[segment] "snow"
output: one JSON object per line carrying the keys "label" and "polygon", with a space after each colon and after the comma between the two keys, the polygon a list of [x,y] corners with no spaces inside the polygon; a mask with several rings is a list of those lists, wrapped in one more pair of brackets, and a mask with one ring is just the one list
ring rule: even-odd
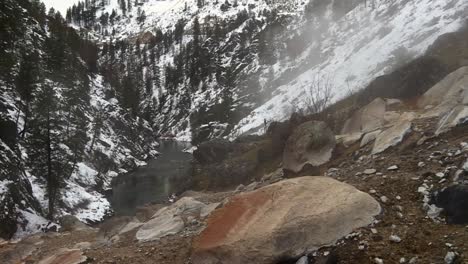
{"label": "snow", "polygon": [[24,210],[18,210],[23,219],[26,224],[25,226],[19,226],[17,231],[13,237],[13,239],[19,239],[29,235],[44,231],[46,229],[51,229],[55,227],[58,229],[60,226],[56,224],[51,222],[43,217],[33,210],[29,208],[30,209]]}
{"label": "snow", "polygon": [[[373,79],[390,71],[396,66],[423,53],[440,35],[457,30],[462,24],[468,11],[468,1],[462,0],[447,1],[443,0],[411,0],[407,1],[382,1],[376,9],[370,9],[360,5],[338,21],[320,21],[319,24],[328,24],[326,32],[320,32],[321,36],[312,42],[309,51],[319,54],[323,57],[315,64],[292,81],[276,89],[274,96],[239,122],[232,134],[259,134],[265,120],[270,121],[281,121],[287,119],[294,110],[306,110],[305,98],[307,95],[306,90],[317,76],[324,79],[330,78],[333,83],[333,101],[341,99],[349,93],[363,88]],[[295,64],[302,63],[295,60]],[[308,58],[304,55],[302,59]]]}
{"label": "snow", "polygon": [[81,162],[76,165],[77,169],[73,172],[70,178],[70,180],[81,183],[83,185],[88,186],[92,186],[96,185],[96,177],[98,174],[98,172],[91,168],[87,165]]}
{"label": "snow", "polygon": [[[109,201],[101,194],[96,191],[89,190],[71,181],[67,181],[67,186],[62,192],[62,199],[64,203],[67,208],[73,208],[74,213],[72,214],[75,216],[81,221],[87,223],[97,222],[101,221],[110,210],[111,209]],[[68,214],[67,210],[62,212],[63,215]]]}
{"label": "snow", "polygon": [[63,16],[65,16],[67,8],[71,7],[74,4],[80,1],[81,0],[41,0],[46,6],[47,10],[51,9],[49,8],[54,8],[54,9],[59,11],[62,15]]}

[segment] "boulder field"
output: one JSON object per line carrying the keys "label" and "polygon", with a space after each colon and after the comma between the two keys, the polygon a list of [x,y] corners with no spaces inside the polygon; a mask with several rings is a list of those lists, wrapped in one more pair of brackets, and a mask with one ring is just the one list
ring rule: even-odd
{"label": "boulder field", "polygon": [[314,251],[323,246],[331,245],[356,229],[371,224],[381,210],[379,203],[369,195],[356,189],[350,185],[325,177],[315,177],[307,176],[283,181],[250,192],[242,193],[232,197],[225,206],[214,211],[207,220],[207,226],[195,240],[193,247],[193,262],[202,264],[219,263],[273,263],[283,258],[299,258],[303,255]]}

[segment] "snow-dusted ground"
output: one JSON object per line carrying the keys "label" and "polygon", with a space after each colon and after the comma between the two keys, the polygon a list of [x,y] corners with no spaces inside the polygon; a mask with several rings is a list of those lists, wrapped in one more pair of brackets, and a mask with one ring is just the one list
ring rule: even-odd
{"label": "snow-dusted ground", "polygon": [[[393,67],[421,54],[442,34],[455,31],[460,27],[465,20],[468,13],[468,0],[411,0],[407,1],[379,1],[375,9],[366,7],[362,4],[337,21],[331,19],[332,14],[328,13],[324,19],[317,19],[317,24],[327,29],[311,42],[308,52],[322,57],[317,64],[305,71],[292,81],[276,89],[274,96],[265,103],[239,122],[232,135],[247,133],[260,133],[265,119],[269,121],[280,121],[289,117],[293,110],[306,110],[305,98],[309,96],[307,90],[315,79],[330,79],[333,85],[334,100],[338,100],[349,93],[363,88],[375,78],[390,71]],[[303,54],[302,61],[295,61],[294,64],[305,63],[309,54]],[[288,68],[278,64],[273,67],[281,72]]]}

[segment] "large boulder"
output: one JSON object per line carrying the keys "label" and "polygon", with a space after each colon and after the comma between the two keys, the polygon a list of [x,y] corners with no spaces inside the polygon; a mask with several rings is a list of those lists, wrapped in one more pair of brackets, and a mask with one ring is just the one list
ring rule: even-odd
{"label": "large boulder", "polygon": [[172,205],[161,209],[154,215],[152,219],[147,222],[140,227],[136,234],[136,238],[141,242],[158,240],[163,237],[176,234],[184,230],[187,224],[190,224],[190,219],[198,221],[208,216],[210,212],[216,208],[219,204],[205,204],[196,200],[191,197],[183,197]]}
{"label": "large boulder", "polygon": [[357,111],[346,121],[344,126],[341,132],[342,135],[358,133],[365,133],[376,130],[380,128],[384,125],[386,108],[386,101],[381,98],[377,98],[366,106]]}
{"label": "large boulder", "polygon": [[336,144],[335,137],[332,131],[324,122],[314,121],[311,121],[304,123],[297,127],[287,141],[283,154],[283,167],[288,170],[295,172],[300,172],[307,163],[313,166],[319,166],[325,164],[331,159],[333,150],[334,150]]}
{"label": "large boulder", "polygon": [[462,67],[446,76],[445,78],[430,89],[418,100],[418,106],[426,111],[422,115],[423,118],[429,118],[433,117],[440,118],[438,126],[435,133],[437,135],[448,131],[454,127],[466,124],[468,120],[468,66],[466,67]]}
{"label": "large boulder", "polygon": [[412,124],[410,120],[402,119],[393,126],[382,132],[377,135],[372,151],[372,154],[377,154],[382,152],[402,142],[404,138],[407,134],[411,132]]}
{"label": "large boulder", "polygon": [[453,224],[464,225],[468,224],[468,186],[464,185],[454,185],[435,193],[434,196],[433,202],[438,208],[443,208],[443,212],[446,217],[449,224]]}
{"label": "large boulder", "polygon": [[441,81],[428,90],[418,101],[418,107],[423,109],[433,107],[431,110],[426,113],[426,116],[439,116],[450,111],[455,105],[468,103],[468,95],[467,91],[468,77],[468,66],[466,67],[462,67],[448,75]]}
{"label": "large boulder", "polygon": [[357,228],[369,225],[380,212],[381,208],[378,202],[369,195],[358,190],[350,185],[325,177],[314,177],[309,176],[282,181],[250,192],[239,194],[231,198],[225,206],[213,212],[207,220],[207,226],[195,240],[193,246],[193,262],[202,264],[221,263],[239,264],[244,263],[273,263],[281,259],[296,259],[321,247],[331,245]]}

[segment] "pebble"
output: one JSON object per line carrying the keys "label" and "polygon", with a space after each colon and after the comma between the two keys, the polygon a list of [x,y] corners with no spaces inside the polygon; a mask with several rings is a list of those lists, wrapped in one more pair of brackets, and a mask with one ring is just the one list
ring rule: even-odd
{"label": "pebble", "polygon": [[372,189],[368,192],[371,194],[375,194],[376,192],[376,190]]}
{"label": "pebble", "polygon": [[385,196],[381,196],[380,199],[383,203],[386,203],[390,200]]}
{"label": "pebble", "polygon": [[417,263],[418,259],[417,257],[414,257],[410,259],[409,264],[413,264]]}
{"label": "pebble", "polygon": [[399,263],[406,263],[406,258],[402,257],[401,259],[400,257]]}
{"label": "pebble", "polygon": [[421,161],[421,162],[418,163],[418,167],[422,168],[423,167],[426,165],[425,163]]}
{"label": "pebble", "polygon": [[377,234],[378,233],[377,229],[373,228],[370,229],[373,234]]}
{"label": "pebble", "polygon": [[394,171],[399,169],[400,168],[396,165],[395,165],[388,167],[387,170],[390,171]]}
{"label": "pebble", "polygon": [[378,171],[375,169],[365,169],[363,173],[367,175],[371,175],[376,173]]}
{"label": "pebble", "polygon": [[436,175],[438,178],[442,178],[445,177],[445,174],[441,172],[437,172],[439,173],[436,173]]}
{"label": "pebble", "polygon": [[389,238],[389,240],[396,243],[400,243],[401,242],[401,238],[396,235],[391,235]]}
{"label": "pebble", "polygon": [[397,200],[401,200],[401,196],[397,195],[396,198]]}
{"label": "pebble", "polygon": [[374,258],[374,263],[378,264],[382,264],[385,262],[380,258],[376,258],[378,257]]}

